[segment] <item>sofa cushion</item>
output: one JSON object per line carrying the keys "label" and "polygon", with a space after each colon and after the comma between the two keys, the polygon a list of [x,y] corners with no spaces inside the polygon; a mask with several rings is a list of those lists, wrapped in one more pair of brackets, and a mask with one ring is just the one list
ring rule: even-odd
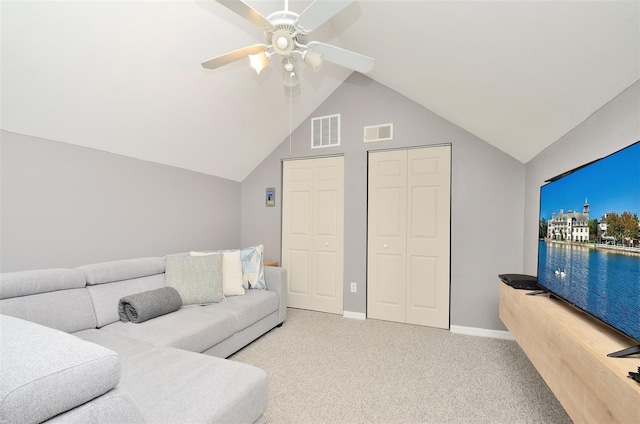
{"label": "sofa cushion", "polygon": [[42,270],[36,270],[6,273],[0,274],[0,299],[4,299],[42,293],[68,289],[73,289],[85,287],[86,283],[85,278],[83,273],[77,270],[71,269],[44,269]]}
{"label": "sofa cushion", "polygon": [[77,406],[105,393],[117,385],[120,378],[120,362],[117,354],[109,349],[84,341],[72,335],[27,321],[0,314],[0,367],[2,371],[0,382],[0,423],[27,423],[43,421]]}
{"label": "sofa cushion", "polygon": [[2,313],[66,332],[73,332],[96,327],[96,319],[92,303],[86,288],[62,290],[0,300],[0,309]]}
{"label": "sofa cushion", "polygon": [[202,256],[166,256],[166,271],[165,273],[166,285],[174,288],[178,291],[182,299],[184,305],[197,304],[206,304],[220,301],[224,299],[223,290],[222,265],[222,254],[213,254]]}
{"label": "sofa cushion", "polygon": [[221,303],[204,306],[195,305],[183,307],[177,311],[138,324],[115,322],[101,328],[103,331],[137,340],[157,346],[170,346],[196,352],[202,352],[207,349],[234,334],[237,326],[235,318],[233,314],[217,308]]}
{"label": "sofa cushion", "polygon": [[230,337],[203,352],[203,354],[209,355],[221,358],[227,358],[250,343],[271,330],[279,324],[278,318],[280,313],[275,312],[260,320],[248,327],[235,333]]}
{"label": "sofa cushion", "polygon": [[149,257],[147,258],[140,258],[112,261],[86,265],[75,268],[81,271],[85,276],[88,285],[95,285],[138,278],[153,275],[164,273],[165,269],[165,262],[163,257]]}
{"label": "sofa cushion", "polygon": [[141,424],[145,423],[143,415],[132,398],[124,391],[118,388],[115,388],[107,393],[80,406],[57,416],[46,422],[48,424],[117,424],[121,423],[132,424]]}
{"label": "sofa cushion", "polygon": [[90,329],[73,333],[73,335],[83,340],[100,345],[117,353],[121,358],[130,355],[148,350],[154,347],[153,345],[131,338],[107,332],[100,329]]}
{"label": "sofa cushion", "polygon": [[122,362],[123,371],[120,386],[131,394],[143,411],[148,422],[157,424],[168,423],[253,423],[266,411],[268,399],[268,381],[265,371],[249,365],[168,347],[155,348],[123,357]]}
{"label": "sofa cushion", "polygon": [[275,292],[264,290],[248,290],[244,296],[229,297],[226,301],[216,305],[217,309],[222,313],[230,313],[235,317],[237,326],[236,331],[239,331],[249,326],[279,309],[279,299]]}

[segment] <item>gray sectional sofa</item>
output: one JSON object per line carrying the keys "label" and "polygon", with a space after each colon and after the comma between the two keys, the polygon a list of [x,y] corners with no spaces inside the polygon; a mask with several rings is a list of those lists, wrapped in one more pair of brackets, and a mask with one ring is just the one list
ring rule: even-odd
{"label": "gray sectional sofa", "polygon": [[0,274],[0,423],[28,423],[48,421],[54,423],[244,423],[263,422],[268,399],[267,374],[258,368],[224,359],[286,320],[286,271],[278,267],[265,267],[266,290],[248,290],[244,296],[230,296],[220,303],[184,306],[177,311],[140,323],[120,322],[118,312],[118,301],[126,296],[165,286],[165,257],[153,257],[109,262],[83,266],[73,269],[51,269]]}

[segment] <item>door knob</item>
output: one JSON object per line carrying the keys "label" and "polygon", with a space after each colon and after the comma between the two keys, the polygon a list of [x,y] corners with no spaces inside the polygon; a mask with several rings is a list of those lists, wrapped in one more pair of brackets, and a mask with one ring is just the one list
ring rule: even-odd
{"label": "door knob", "polygon": [[387,243],[386,245],[385,243],[383,247],[385,248],[383,249],[385,249],[389,248],[388,247]]}
{"label": "door knob", "polygon": [[325,246],[329,246],[329,243],[327,242],[325,242]]}

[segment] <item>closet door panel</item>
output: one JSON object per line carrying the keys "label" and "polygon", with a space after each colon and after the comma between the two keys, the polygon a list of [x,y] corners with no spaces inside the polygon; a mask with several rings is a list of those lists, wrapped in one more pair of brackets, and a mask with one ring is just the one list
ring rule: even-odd
{"label": "closet door panel", "polygon": [[309,296],[312,290],[312,210],[313,206],[312,179],[313,172],[312,164],[307,161],[298,161],[294,162],[286,162],[283,167],[283,216],[282,239],[283,249],[281,257],[283,267],[287,269],[288,289],[288,304],[295,307],[308,308],[310,303]]}
{"label": "closet door panel", "polygon": [[369,153],[368,225],[367,316],[371,318],[404,322],[406,305],[406,151],[401,151]]}
{"label": "closet door panel", "polygon": [[288,270],[288,306],[298,308],[341,314],[343,309],[344,203],[344,157],[324,158],[289,161],[283,162],[283,213],[282,236],[282,266]]}
{"label": "closet door panel", "polygon": [[337,256],[335,252],[325,252],[321,251],[316,253],[317,273],[317,281],[315,293],[316,296],[326,298],[330,300],[334,299],[337,295],[337,276],[336,269],[338,261]]}
{"label": "closet door panel", "polygon": [[298,298],[299,304],[304,305],[304,300],[309,293],[310,285],[309,277],[311,273],[310,270],[311,259],[308,250],[301,250],[289,249],[286,261],[283,257],[283,265],[286,264],[288,272],[288,276],[290,281],[289,286],[289,295],[302,295]]}
{"label": "closet door panel", "polygon": [[314,277],[313,284],[313,310],[337,314],[343,314],[344,265],[344,156],[314,159],[313,184],[314,189],[313,236],[314,267],[313,272]]}
{"label": "closet door panel", "polygon": [[407,322],[417,324],[449,329],[450,280],[449,276],[450,234],[450,146],[440,146],[436,147],[409,150],[407,173],[408,188],[407,249],[408,254],[407,270],[409,286],[408,295]]}

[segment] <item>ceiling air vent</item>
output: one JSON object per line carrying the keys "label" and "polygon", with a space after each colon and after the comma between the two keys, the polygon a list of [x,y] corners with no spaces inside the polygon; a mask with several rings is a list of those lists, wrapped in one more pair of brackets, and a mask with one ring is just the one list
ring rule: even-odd
{"label": "ceiling air vent", "polygon": [[340,114],[336,114],[317,118],[312,118],[312,136],[311,149],[320,148],[331,147],[340,145]]}
{"label": "ceiling air vent", "polygon": [[393,123],[380,125],[370,126],[364,127],[364,142],[388,141],[393,139]]}

